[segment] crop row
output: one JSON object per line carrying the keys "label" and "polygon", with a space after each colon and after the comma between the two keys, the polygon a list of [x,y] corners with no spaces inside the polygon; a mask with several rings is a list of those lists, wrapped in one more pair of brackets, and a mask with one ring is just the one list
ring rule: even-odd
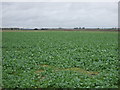
{"label": "crop row", "polygon": [[[76,88],[117,88],[118,86],[118,72],[119,68],[118,53],[118,43],[117,39],[118,37],[117,32],[86,32],[88,31],[70,32],[59,31],[57,32],[53,31],[50,32],[3,32],[3,42],[2,47],[3,57],[2,55],[3,63],[3,87],[12,88],[17,88],[15,87],[24,88],[29,88],[27,87],[36,88],[53,88],[62,88],[60,87],[69,88],[73,87]],[[90,74],[87,74],[91,72],[97,72],[97,74],[92,73]],[[44,68],[43,65],[47,65]]]}

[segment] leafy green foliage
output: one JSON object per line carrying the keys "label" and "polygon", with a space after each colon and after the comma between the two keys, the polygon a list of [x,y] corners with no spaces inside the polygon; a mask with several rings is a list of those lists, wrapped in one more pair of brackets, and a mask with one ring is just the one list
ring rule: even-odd
{"label": "leafy green foliage", "polygon": [[[73,88],[71,87],[78,88],[117,88],[118,76],[119,65],[118,56],[118,43],[117,39],[118,37],[116,32],[98,32],[76,31],[69,32],[61,31],[53,31],[51,32],[3,32],[3,37],[2,50],[3,56],[2,54],[3,66],[3,87],[8,88],[46,88]],[[90,72],[98,72],[98,74],[92,75],[93,74],[88,74]],[[81,73],[84,71],[88,73]],[[83,71],[79,71],[82,69]]]}

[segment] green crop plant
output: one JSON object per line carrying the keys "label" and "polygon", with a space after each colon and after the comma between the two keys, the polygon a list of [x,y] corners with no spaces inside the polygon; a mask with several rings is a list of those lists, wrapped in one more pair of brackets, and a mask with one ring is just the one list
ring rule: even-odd
{"label": "green crop plant", "polygon": [[90,31],[71,31],[73,32],[67,31],[49,31],[45,32],[3,32],[2,35],[2,65],[3,63],[2,73],[3,87],[6,88],[118,88],[118,84],[117,84],[119,76],[118,73],[119,69],[118,50],[118,33],[116,32],[110,32]]}

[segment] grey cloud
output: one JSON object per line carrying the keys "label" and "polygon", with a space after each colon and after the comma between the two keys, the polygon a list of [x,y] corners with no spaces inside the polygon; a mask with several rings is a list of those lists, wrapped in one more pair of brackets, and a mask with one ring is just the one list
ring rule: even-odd
{"label": "grey cloud", "polygon": [[8,2],[1,4],[3,5],[2,12],[3,27],[27,27],[31,28],[38,27],[77,27],[75,26],[83,27],[81,26],[90,27],[117,27],[118,23],[118,10],[117,3],[112,3],[114,2],[108,3],[104,3],[106,2],[101,3],[95,2],[81,2],[77,3],[67,2],[61,3],[63,2],[50,2],[46,3],[42,2],[38,3],[25,2],[13,3],[6,3]]}

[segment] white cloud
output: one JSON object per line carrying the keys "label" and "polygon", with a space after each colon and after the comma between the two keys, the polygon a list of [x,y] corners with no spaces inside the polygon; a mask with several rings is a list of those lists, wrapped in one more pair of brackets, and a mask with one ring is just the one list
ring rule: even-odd
{"label": "white cloud", "polygon": [[118,2],[120,0],[1,0],[4,2]]}
{"label": "white cloud", "polygon": [[81,26],[90,27],[117,27],[118,23],[118,9],[117,4],[115,1],[114,3],[112,2],[107,3],[103,2],[80,2],[76,3],[70,2],[50,2],[46,3],[42,2],[38,3],[25,2],[13,3],[8,2],[10,3],[5,2],[7,3],[3,3],[3,15],[3,27],[24,27],[28,27],[32,28],[37,27],[77,27],[75,26],[83,27]]}

